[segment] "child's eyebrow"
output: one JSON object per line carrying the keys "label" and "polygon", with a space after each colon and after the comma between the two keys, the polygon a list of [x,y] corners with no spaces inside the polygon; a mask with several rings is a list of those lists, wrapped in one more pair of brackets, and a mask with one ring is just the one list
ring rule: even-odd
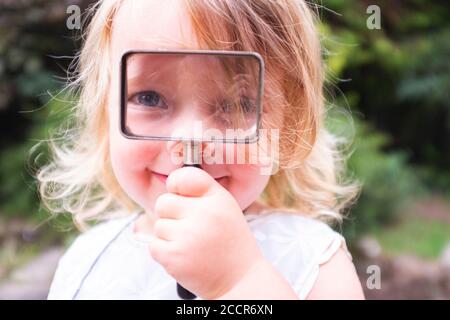
{"label": "child's eyebrow", "polygon": [[146,81],[158,78],[158,77],[160,74],[161,73],[157,71],[150,73],[145,73],[141,72],[137,71],[139,72],[134,72],[131,76],[127,71],[127,80],[128,84],[132,84],[139,83],[143,81]]}
{"label": "child's eyebrow", "polygon": [[161,62],[162,57],[156,57],[154,56],[150,57],[140,56],[142,57],[137,56],[135,57],[130,57],[127,61],[127,81],[130,82],[144,81],[149,80],[162,78],[165,73],[164,71],[168,68],[170,69],[170,67],[167,63],[163,64]]}

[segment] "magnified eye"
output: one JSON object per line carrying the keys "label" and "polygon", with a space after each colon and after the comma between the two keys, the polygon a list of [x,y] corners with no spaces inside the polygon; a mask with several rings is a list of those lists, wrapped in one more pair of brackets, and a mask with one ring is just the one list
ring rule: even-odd
{"label": "magnified eye", "polygon": [[167,106],[160,94],[154,91],[146,91],[144,92],[139,92],[133,95],[130,99],[132,103],[143,106],[148,107],[155,107],[167,109]]}
{"label": "magnified eye", "polygon": [[243,109],[244,113],[248,113],[255,112],[256,107],[254,102],[249,97],[245,96],[241,96],[240,101],[240,103]]}
{"label": "magnified eye", "polygon": [[220,107],[216,109],[215,118],[216,123],[223,127],[235,128],[239,128],[245,125],[248,121],[252,120],[256,111],[256,105],[252,99],[247,96],[242,95],[235,103],[229,100],[225,100],[220,103]]}
{"label": "magnified eye", "polygon": [[[245,96],[240,96],[239,101],[239,108],[242,108],[243,113],[247,114],[248,113],[255,112],[256,106],[254,102],[249,97]],[[222,101],[220,111],[226,113],[234,113],[238,110],[235,105],[228,101]]]}

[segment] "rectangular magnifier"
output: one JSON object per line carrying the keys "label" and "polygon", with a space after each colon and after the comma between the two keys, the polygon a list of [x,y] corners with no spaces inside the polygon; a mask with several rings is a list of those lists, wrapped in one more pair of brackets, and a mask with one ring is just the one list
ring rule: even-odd
{"label": "rectangular magnifier", "polygon": [[237,143],[250,143],[258,140],[261,119],[264,63],[260,55],[254,52],[234,51],[182,50],[172,51],[162,50],[152,51],[128,51],[121,58],[120,126],[122,134],[129,139]]}
{"label": "rectangular magnifier", "polygon": [[[173,141],[182,141],[184,149],[183,156],[184,166],[195,166],[201,168],[202,157],[200,147],[201,142],[242,143],[253,143],[258,141],[261,118],[264,64],[260,54],[253,52],[190,50],[171,51],[165,50],[155,50],[153,51],[129,51],[122,56],[121,63],[120,126],[122,134],[130,139]],[[192,299],[196,296],[178,284],[177,289],[180,298]]]}

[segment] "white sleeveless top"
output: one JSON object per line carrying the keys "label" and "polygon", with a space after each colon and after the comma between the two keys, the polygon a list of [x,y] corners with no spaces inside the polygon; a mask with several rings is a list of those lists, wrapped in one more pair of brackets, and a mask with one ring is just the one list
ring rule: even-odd
{"label": "white sleeveless top", "polygon": [[[47,299],[179,299],[176,287],[176,281],[151,257],[146,242],[133,232],[133,225],[139,214],[137,213],[127,217],[109,220],[98,225],[78,237],[60,260]],[[281,212],[270,212],[259,214],[246,214],[245,216],[263,254],[286,279],[300,299],[305,299],[311,290],[318,276],[320,265],[328,261],[342,247],[351,259],[344,238],[323,222],[302,216]]]}

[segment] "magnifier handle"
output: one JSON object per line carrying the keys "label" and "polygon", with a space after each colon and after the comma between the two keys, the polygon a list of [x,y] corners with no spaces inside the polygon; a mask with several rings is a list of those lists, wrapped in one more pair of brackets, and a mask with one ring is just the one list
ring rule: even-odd
{"label": "magnifier handle", "polygon": [[201,168],[201,165],[199,164],[184,164],[183,167],[194,167]]}
{"label": "magnifier handle", "polygon": [[[177,292],[180,298],[187,300],[191,300],[196,298],[196,295],[192,293],[188,290],[183,287],[178,283],[177,284]],[[183,167],[188,167],[190,166],[200,168],[202,167],[198,164],[184,164]]]}
{"label": "magnifier handle", "polygon": [[177,284],[177,292],[180,298],[186,300],[192,300],[196,298],[196,295],[192,293],[188,290],[183,287],[178,283]]}

